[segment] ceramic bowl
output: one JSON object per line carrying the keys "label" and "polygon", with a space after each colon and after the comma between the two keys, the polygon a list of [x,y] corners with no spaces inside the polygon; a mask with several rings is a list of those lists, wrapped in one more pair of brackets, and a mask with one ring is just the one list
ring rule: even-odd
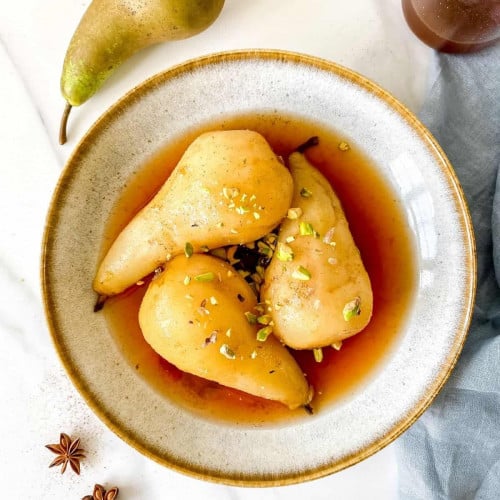
{"label": "ceramic bowl", "polygon": [[[43,294],[48,322],[57,351],[70,377],[92,409],[117,435],[151,459],[197,478],[238,485],[283,485],[322,477],[360,461],[386,446],[410,426],[432,401],[452,370],[463,345],[470,320],[475,288],[475,264],[473,231],[462,191],[446,156],[426,128],[402,104],[372,82],[341,66],[305,55],[275,51],[241,51],[206,56],[175,67],[148,80],[123,97],[96,122],[75,149],[60,178],[49,210],[42,257]],[[376,370],[344,397],[314,415],[272,423],[242,424],[207,418],[171,400],[136,373],[112,333],[104,314],[93,313],[96,297],[91,284],[101,256],[108,220],[125,186],[157,151],[196,126],[236,114],[271,111],[299,116],[325,127],[332,126],[369,157],[386,181],[402,209],[412,240],[416,273],[414,294],[398,330],[396,341]]]}

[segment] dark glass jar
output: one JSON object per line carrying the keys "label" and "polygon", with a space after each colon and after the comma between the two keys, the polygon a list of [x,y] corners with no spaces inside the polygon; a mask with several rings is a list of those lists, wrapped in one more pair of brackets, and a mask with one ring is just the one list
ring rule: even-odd
{"label": "dark glass jar", "polygon": [[475,51],[495,43],[500,39],[500,0],[402,0],[403,13],[410,28],[424,43],[442,52],[464,53]]}

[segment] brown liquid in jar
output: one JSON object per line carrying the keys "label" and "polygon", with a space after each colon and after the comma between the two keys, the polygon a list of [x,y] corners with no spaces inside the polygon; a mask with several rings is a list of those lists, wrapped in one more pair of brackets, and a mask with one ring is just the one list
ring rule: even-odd
{"label": "brown liquid in jar", "polygon": [[410,28],[424,43],[442,52],[459,53],[472,52],[493,44],[500,39],[500,0],[402,0],[403,13]]}
{"label": "brown liquid in jar", "polygon": [[[295,117],[270,113],[235,117],[212,123],[186,134],[164,148],[130,180],[111,215],[103,250],[104,252],[135,213],[152,197],[168,176],[189,144],[202,132],[217,129],[252,129],[264,135],[276,153],[286,158],[296,147],[312,136],[318,135],[321,143],[307,152],[308,159],[327,177],[341,200],[353,234],[370,277],[374,294],[374,312],[370,323],[364,331],[345,341],[339,351],[329,347],[324,349],[324,360],[317,364],[311,351],[291,351],[316,391],[311,405],[315,414],[360,388],[384,361],[393,347],[410,305],[416,282],[412,240],[403,211],[390,188],[367,157],[351,143],[347,151],[342,151],[349,140],[337,133]],[[287,421],[293,418],[309,418],[304,409],[290,410],[280,403],[265,400],[182,372],[155,353],[143,338],[137,319],[139,307],[147,286],[147,279],[143,285],[133,287],[124,293],[107,301],[103,311],[116,341],[133,369],[165,397],[202,416],[236,423],[257,425]]]}

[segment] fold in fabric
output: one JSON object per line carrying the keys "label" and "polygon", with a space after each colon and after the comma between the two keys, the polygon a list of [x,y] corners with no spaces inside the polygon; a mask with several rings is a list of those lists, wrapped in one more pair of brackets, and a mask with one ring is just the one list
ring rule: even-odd
{"label": "fold in fabric", "polygon": [[500,183],[499,177],[500,155],[500,44],[475,54],[465,55],[437,54],[439,73],[427,96],[420,118],[434,135],[449,158],[462,185],[470,210],[476,238],[478,272],[477,293],[472,322],[462,354],[448,381],[431,406],[396,443],[399,472],[399,498],[404,499],[441,500],[500,499],[500,217]]}

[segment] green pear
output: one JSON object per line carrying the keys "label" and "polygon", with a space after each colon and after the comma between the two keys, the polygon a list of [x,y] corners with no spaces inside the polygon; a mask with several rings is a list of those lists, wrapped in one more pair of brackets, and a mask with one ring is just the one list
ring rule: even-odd
{"label": "green pear", "polygon": [[61,144],[66,141],[66,122],[72,106],[79,106],[90,98],[102,85],[119,65],[136,52],[143,48],[160,42],[183,39],[193,36],[209,27],[218,17],[224,4],[224,0],[93,0],[84,14],[71,40],[65,56],[61,79],[61,91],[67,103],[61,124],[60,135]]}
{"label": "green pear", "polygon": [[286,215],[292,198],[293,182],[289,171],[278,159],[263,136],[250,130],[210,131],[200,135],[186,150],[170,176],[155,196],[130,222],[117,237],[100,265],[94,283],[94,289],[100,294],[106,296],[119,293],[143,278],[172,257],[185,252],[197,253],[228,245],[240,244],[261,238],[278,225]]}
{"label": "green pear", "polygon": [[151,281],[141,304],[139,314],[139,323],[145,339],[157,353],[181,370],[260,397],[281,402],[292,409],[307,405],[312,397],[312,390],[309,386],[302,371],[285,346],[272,336],[263,341],[257,340],[258,326],[246,316],[256,314],[257,299],[246,281],[227,263],[215,257],[195,253],[189,258],[178,256],[170,261],[163,272]]}
{"label": "green pear", "polygon": [[350,231],[348,223],[340,202],[328,181],[307,159],[302,151],[296,151],[289,156],[289,165],[294,183],[294,193],[289,216],[281,225],[275,252],[265,274],[265,281],[261,291],[261,299],[271,305],[274,324],[274,334],[285,344],[296,349],[316,349],[336,343],[361,331],[368,323],[372,315],[373,298],[370,280]]}

